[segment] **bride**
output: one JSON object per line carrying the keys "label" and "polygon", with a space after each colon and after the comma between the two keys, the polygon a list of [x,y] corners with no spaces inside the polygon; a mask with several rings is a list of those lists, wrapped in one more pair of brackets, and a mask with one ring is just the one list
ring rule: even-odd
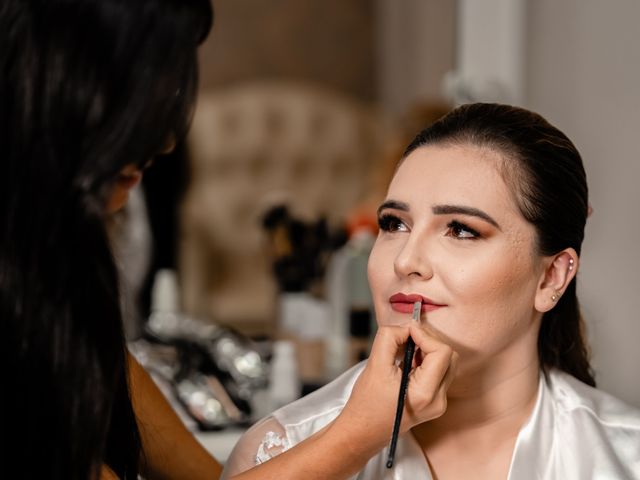
{"label": "bride", "polygon": [[[640,478],[640,412],[595,388],[575,289],[588,206],[586,177],[579,153],[568,138],[539,115],[520,108],[493,104],[473,104],[459,107],[419,134],[407,148],[378,212],[379,234],[369,260],[368,273],[379,327],[406,326],[410,321],[410,305],[417,299],[422,301],[421,326],[410,331],[418,347],[408,393],[407,417],[399,440],[393,470],[386,469],[387,448],[382,448],[354,478],[533,479]],[[383,381],[370,375],[365,361],[320,390],[276,411],[250,429],[237,445],[222,477],[230,477],[272,458],[328,427],[346,407],[350,394],[367,396],[367,386]],[[417,404],[431,404],[432,418],[413,425],[410,413]],[[390,437],[393,412],[389,412],[388,429]],[[389,388],[389,395],[397,396],[397,388]],[[362,413],[364,422],[373,410]],[[434,388],[424,389],[429,379]]]}

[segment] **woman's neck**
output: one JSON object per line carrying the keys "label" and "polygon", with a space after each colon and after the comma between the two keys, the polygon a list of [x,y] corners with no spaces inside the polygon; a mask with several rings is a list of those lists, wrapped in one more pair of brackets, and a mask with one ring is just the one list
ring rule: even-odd
{"label": "woman's neck", "polygon": [[434,440],[439,437],[457,433],[474,433],[488,438],[497,436],[516,435],[529,416],[536,402],[540,373],[537,348],[514,348],[501,353],[482,366],[462,368],[449,390],[447,411],[441,417],[414,428],[414,434],[418,438]]}
{"label": "woman's neck", "polygon": [[521,351],[501,358],[493,358],[489,367],[461,373],[449,389],[447,411],[439,418],[414,427],[412,432],[425,455],[434,479],[441,480],[463,478],[491,479],[507,478],[518,434],[530,415],[536,402],[539,382],[539,367],[536,351],[527,358]]}

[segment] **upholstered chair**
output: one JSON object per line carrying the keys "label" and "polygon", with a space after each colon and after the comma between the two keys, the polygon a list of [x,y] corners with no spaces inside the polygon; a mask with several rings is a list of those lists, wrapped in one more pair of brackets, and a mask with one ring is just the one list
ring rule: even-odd
{"label": "upholstered chair", "polygon": [[310,219],[324,216],[334,225],[338,225],[366,193],[371,175],[375,168],[384,129],[373,109],[344,96],[307,85],[271,82],[246,84],[200,94],[188,142],[191,178],[182,208],[180,270],[184,307],[187,312],[216,322],[230,325],[249,335],[272,334],[276,317],[277,293],[260,218],[268,208],[279,203],[287,204],[295,216]]}

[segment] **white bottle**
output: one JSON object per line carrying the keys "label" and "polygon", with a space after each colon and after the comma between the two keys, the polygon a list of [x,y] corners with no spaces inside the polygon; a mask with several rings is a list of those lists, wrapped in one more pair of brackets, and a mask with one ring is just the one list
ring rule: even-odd
{"label": "white bottle", "polygon": [[180,291],[177,273],[170,269],[161,269],[156,273],[151,294],[151,313],[146,328],[148,332],[163,340],[168,340],[180,338],[198,342],[213,338],[219,329],[217,325],[192,318],[184,314],[181,309],[181,302]]}
{"label": "white bottle", "polygon": [[179,326],[179,318],[180,306],[179,289],[177,275],[174,270],[166,269],[161,269],[155,274],[151,295],[151,314],[147,326],[148,330],[160,338],[171,338],[176,336]]}
{"label": "white bottle", "polygon": [[[332,324],[330,336],[328,340],[327,369],[330,379],[337,377],[354,363],[352,351],[354,346],[354,340],[350,334],[350,322],[353,310],[364,310],[373,311],[371,296],[367,279],[367,262],[375,237],[367,227],[355,231],[347,243],[332,255],[327,271],[326,280],[327,297],[331,306]],[[367,343],[369,339],[359,339],[356,343]]]}
{"label": "white bottle", "polygon": [[301,391],[301,384],[298,372],[294,342],[283,340],[274,341],[273,348],[273,356],[271,364],[269,388],[269,396],[272,410],[273,410],[290,403],[300,397]]}

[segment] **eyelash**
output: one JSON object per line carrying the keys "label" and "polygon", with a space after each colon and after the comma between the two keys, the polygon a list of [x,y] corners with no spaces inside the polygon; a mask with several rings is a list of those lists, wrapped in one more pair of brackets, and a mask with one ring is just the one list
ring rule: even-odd
{"label": "eyelash", "polygon": [[[447,235],[460,240],[476,240],[481,237],[479,233],[475,230],[460,222],[454,220],[450,222],[447,226],[448,230]],[[460,236],[460,232],[467,232],[472,236]]]}
{"label": "eyelash", "polygon": [[[447,224],[447,231],[446,235],[459,240],[475,240],[480,238],[481,236],[478,232],[465,224],[454,220]],[[394,215],[388,214],[384,214],[378,217],[378,226],[381,231],[393,233],[400,231],[401,226],[405,226],[403,221]],[[462,236],[463,232],[466,232],[470,236]]]}
{"label": "eyelash", "polygon": [[378,225],[380,230],[386,232],[395,232],[399,231],[398,227],[405,224],[397,216],[389,214],[383,214],[378,217]]}

